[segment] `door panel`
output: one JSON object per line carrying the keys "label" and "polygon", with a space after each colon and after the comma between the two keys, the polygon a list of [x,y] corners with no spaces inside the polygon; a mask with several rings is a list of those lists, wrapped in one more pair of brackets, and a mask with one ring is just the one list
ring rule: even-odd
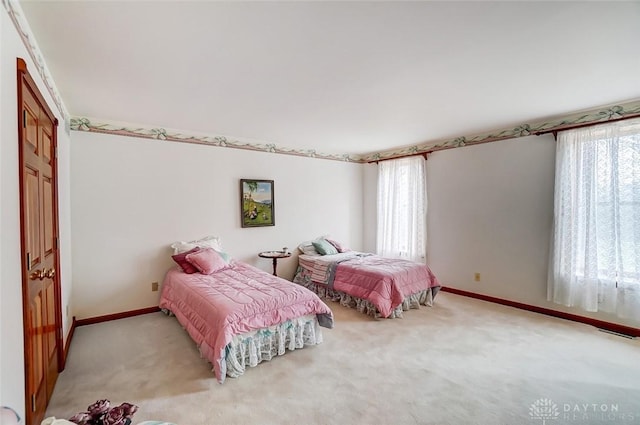
{"label": "door panel", "polygon": [[25,104],[24,112],[26,119],[25,140],[34,153],[38,155],[38,148],[37,135],[38,131],[37,126],[37,114],[33,112],[29,106]]}
{"label": "door panel", "polygon": [[43,328],[42,311],[42,294],[40,293],[33,297],[31,312],[31,335],[32,347],[31,356],[33,371],[33,376],[32,383],[35,388],[40,387],[44,379],[44,344],[42,328]]}
{"label": "door panel", "polygon": [[52,148],[51,135],[49,131],[43,128],[42,135],[42,140],[43,158],[46,163],[49,164],[51,163],[52,155]]}
{"label": "door panel", "polygon": [[30,366],[33,373],[29,381],[31,388],[37,388],[38,390],[31,393],[27,400],[27,411],[42,409],[42,401],[44,401],[46,392],[46,381],[45,342],[43,336],[43,329],[44,325],[43,316],[43,294],[39,293],[32,297],[31,308],[30,333],[30,340],[31,344],[29,357],[31,360]]}
{"label": "door panel", "polygon": [[44,338],[46,342],[48,359],[50,359],[54,356],[56,347],[55,334],[55,323],[54,292],[54,285],[48,285],[46,292],[44,313],[46,314],[46,319],[43,330],[44,330]]}
{"label": "door panel", "polygon": [[43,336],[46,346],[46,356],[45,366],[47,366],[46,374],[47,378],[46,393],[46,397],[42,397],[46,402],[45,407],[52,395],[54,388],[58,372],[57,344],[55,308],[55,286],[52,282],[46,286],[45,295],[45,303],[43,312],[45,320],[43,331]]}
{"label": "door panel", "polygon": [[53,191],[51,179],[47,178],[43,178],[43,217],[44,251],[44,255],[48,257],[53,253],[54,242],[53,235],[53,207],[52,203],[53,199]]}
{"label": "door panel", "polygon": [[25,180],[26,216],[24,219],[25,225],[26,241],[27,245],[26,247],[29,264],[29,269],[40,263],[41,259],[40,245],[40,239],[39,182],[39,172],[29,167],[25,168]]}

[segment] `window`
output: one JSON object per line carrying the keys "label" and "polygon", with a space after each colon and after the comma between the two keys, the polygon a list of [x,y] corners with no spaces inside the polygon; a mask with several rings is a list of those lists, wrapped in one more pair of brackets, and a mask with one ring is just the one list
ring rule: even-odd
{"label": "window", "polygon": [[640,322],[640,118],[567,131],[559,134],[557,147],[553,245],[549,283],[549,300],[569,306],[576,306],[588,311],[604,311]]}
{"label": "window", "polygon": [[378,185],[377,220],[377,253],[382,256],[394,258],[402,258],[414,261],[425,262],[426,232],[426,187],[425,160],[421,157],[409,157],[395,160],[384,161],[379,164]]}

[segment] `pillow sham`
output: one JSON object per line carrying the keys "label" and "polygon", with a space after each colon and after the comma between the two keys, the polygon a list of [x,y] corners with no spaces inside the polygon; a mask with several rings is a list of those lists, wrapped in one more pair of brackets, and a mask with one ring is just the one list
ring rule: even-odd
{"label": "pillow sham", "polygon": [[174,250],[174,255],[177,254],[188,251],[196,247],[205,248],[209,247],[214,249],[218,251],[222,251],[222,246],[220,238],[215,236],[208,236],[201,239],[190,241],[189,242],[179,241],[172,244],[171,246]]}
{"label": "pillow sham", "polygon": [[325,239],[320,239],[313,241],[312,244],[316,251],[322,255],[329,255],[336,254],[339,252],[338,251],[335,246],[334,246]]}
{"label": "pillow sham", "polygon": [[327,243],[328,242],[336,248],[339,253],[347,252],[351,250],[348,248],[343,244],[335,240],[326,238]]}
{"label": "pillow sham", "polygon": [[224,260],[213,248],[205,248],[185,256],[186,260],[190,263],[202,274],[210,274],[228,268],[228,264]]}
{"label": "pillow sham", "polygon": [[199,270],[193,266],[190,262],[186,260],[186,256],[193,253],[200,251],[202,249],[199,247],[195,247],[188,251],[177,254],[172,255],[172,259],[179,265],[184,272],[188,274],[192,274],[198,272]]}

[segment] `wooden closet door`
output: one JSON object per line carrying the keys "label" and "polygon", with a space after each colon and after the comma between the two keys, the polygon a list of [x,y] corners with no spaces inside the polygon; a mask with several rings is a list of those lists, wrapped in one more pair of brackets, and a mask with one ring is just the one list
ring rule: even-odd
{"label": "wooden closet door", "polygon": [[19,133],[21,178],[21,224],[23,271],[23,297],[25,344],[25,372],[27,424],[39,424],[43,418],[56,381],[61,363],[61,325],[59,280],[57,275],[58,267],[58,236],[55,162],[56,144],[56,122],[26,71],[26,66],[21,74],[19,59],[18,69],[20,129]]}

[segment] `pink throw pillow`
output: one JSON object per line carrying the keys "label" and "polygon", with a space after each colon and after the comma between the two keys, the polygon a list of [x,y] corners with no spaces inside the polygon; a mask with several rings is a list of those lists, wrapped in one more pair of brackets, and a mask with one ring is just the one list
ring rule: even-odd
{"label": "pink throw pillow", "polygon": [[324,239],[336,248],[339,253],[347,252],[351,250],[339,242],[331,239]]}
{"label": "pink throw pillow", "polygon": [[186,255],[186,260],[194,266],[201,274],[211,274],[217,271],[227,268],[228,264],[224,260],[213,248],[205,248],[193,253]]}
{"label": "pink throw pillow", "polygon": [[196,247],[188,251],[178,254],[172,255],[172,259],[179,265],[184,272],[188,274],[192,274],[198,272],[198,270],[191,263],[186,260],[186,256],[193,253],[200,251],[201,249],[200,247]]}

